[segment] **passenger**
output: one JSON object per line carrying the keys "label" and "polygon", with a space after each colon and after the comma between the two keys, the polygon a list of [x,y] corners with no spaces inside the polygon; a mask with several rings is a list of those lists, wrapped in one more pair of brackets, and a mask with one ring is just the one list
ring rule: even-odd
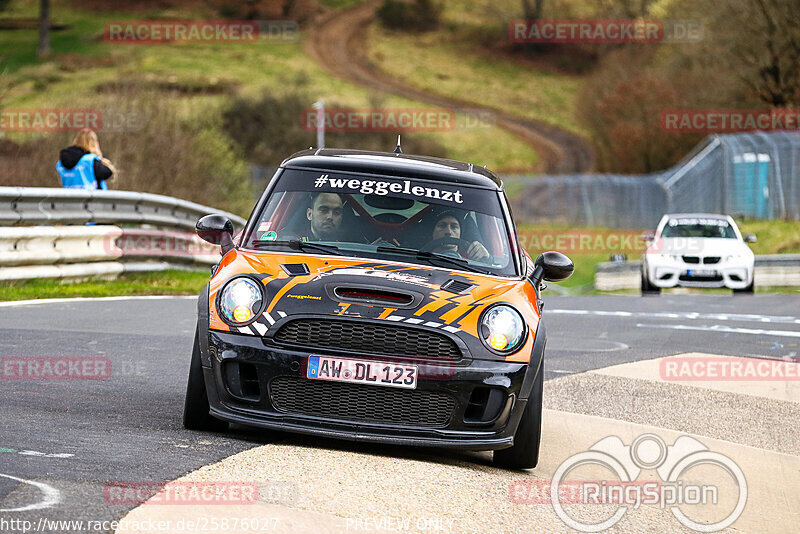
{"label": "passenger", "polygon": [[[434,225],[432,232],[432,242],[447,237],[461,239],[461,225],[455,212],[449,211],[445,211],[438,216]],[[478,241],[472,241],[462,256],[471,260],[483,260],[490,257],[488,250]],[[454,252],[460,255],[457,244],[444,244],[432,250],[435,252]]]}
{"label": "passenger", "polygon": [[56,168],[61,178],[62,186],[66,188],[87,189],[94,190],[99,189],[104,190],[108,189],[106,181],[112,178],[116,170],[109,160],[103,157],[96,133],[90,129],[84,129],[79,131],[74,140],[73,145],[60,151],[60,156]]}

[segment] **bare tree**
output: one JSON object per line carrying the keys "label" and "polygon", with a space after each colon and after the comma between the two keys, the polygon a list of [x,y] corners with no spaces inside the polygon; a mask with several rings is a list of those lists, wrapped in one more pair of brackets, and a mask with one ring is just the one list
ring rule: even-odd
{"label": "bare tree", "polygon": [[40,57],[45,57],[49,56],[51,51],[50,40],[50,4],[49,0],[41,0],[40,5],[39,30],[39,39],[37,55]]}
{"label": "bare tree", "polygon": [[533,0],[536,2],[532,7],[530,0],[522,0],[523,13],[525,19],[530,21],[537,20],[541,18],[543,12],[543,8],[544,0]]}
{"label": "bare tree", "polygon": [[797,18],[800,11],[800,0],[729,0],[717,3],[708,22],[711,28],[709,40],[691,53],[708,69],[723,70],[729,74],[731,87],[740,94],[742,100],[757,101],[778,108],[800,106],[800,25]]}

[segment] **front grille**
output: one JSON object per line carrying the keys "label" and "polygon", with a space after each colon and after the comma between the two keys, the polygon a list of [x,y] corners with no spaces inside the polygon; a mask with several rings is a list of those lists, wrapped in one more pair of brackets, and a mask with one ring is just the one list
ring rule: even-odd
{"label": "front grille", "polygon": [[461,354],[455,343],[445,335],[402,326],[384,325],[354,321],[327,319],[297,319],[287,323],[276,333],[274,340],[283,344],[299,347],[307,347],[315,350],[328,349],[348,351],[357,351],[370,354],[405,357],[461,360]]}
{"label": "front grille", "polygon": [[716,264],[720,262],[721,258],[719,257],[705,257],[703,261],[704,264]]}
{"label": "front grille", "polygon": [[679,276],[679,280],[683,281],[694,282],[718,282],[723,281],[722,275],[716,274],[708,276],[705,275],[701,276],[683,274]]}
{"label": "front grille", "polygon": [[443,393],[341,383],[316,381],[298,377],[275,377],[270,383],[269,389],[272,402],[276,410],[284,413],[305,415],[357,422],[381,423],[436,428],[447,426],[455,407],[455,399]]}
{"label": "front grille", "polygon": [[701,259],[697,256],[689,256],[685,255],[682,257],[684,262],[688,264],[699,264]]}

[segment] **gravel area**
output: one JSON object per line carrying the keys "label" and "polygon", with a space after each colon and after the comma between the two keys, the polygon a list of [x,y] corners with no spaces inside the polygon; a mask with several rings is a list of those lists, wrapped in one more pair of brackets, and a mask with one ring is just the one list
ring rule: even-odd
{"label": "gravel area", "polygon": [[[290,505],[292,509],[332,515],[342,519],[338,527],[347,532],[389,531],[454,533],[475,532],[499,533],[572,532],[557,517],[549,503],[533,504],[511,502],[510,483],[522,481],[549,481],[549,473],[538,470],[511,472],[490,467],[487,453],[422,453],[388,447],[343,446],[339,443],[292,437],[288,442],[267,445],[243,452],[189,474],[181,480],[249,480],[272,485],[277,482],[294,485],[296,497]],[[680,526],[669,512],[650,507],[643,507],[624,519],[608,532],[681,531]],[[600,521],[612,515],[601,506],[582,506],[581,517]]]}
{"label": "gravel area", "polygon": [[552,409],[626,421],[705,436],[783,453],[800,456],[800,404],[796,403],[698,388],[669,383],[602,375],[589,372],[546,381],[544,385],[544,407]]}

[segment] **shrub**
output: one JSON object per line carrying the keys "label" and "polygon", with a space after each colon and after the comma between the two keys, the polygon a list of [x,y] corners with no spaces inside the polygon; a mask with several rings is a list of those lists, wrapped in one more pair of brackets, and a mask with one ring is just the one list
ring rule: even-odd
{"label": "shrub", "polygon": [[441,7],[432,0],[384,0],[377,12],[377,17],[384,26],[390,29],[421,32],[435,29],[440,23]]}
{"label": "shrub", "polygon": [[[310,110],[315,98],[301,90],[284,95],[264,94],[258,98],[236,97],[223,113],[223,126],[228,136],[238,143],[249,161],[266,166],[275,166],[292,153],[316,145],[316,132],[304,128],[301,122],[302,116]],[[392,151],[396,145],[396,134],[391,132],[326,132],[326,147],[352,148],[381,151]],[[402,143],[404,152],[442,157],[446,154],[444,147],[427,137],[404,134]],[[344,107],[333,102],[325,102],[328,109]],[[382,105],[376,100],[371,107],[376,108]]]}

